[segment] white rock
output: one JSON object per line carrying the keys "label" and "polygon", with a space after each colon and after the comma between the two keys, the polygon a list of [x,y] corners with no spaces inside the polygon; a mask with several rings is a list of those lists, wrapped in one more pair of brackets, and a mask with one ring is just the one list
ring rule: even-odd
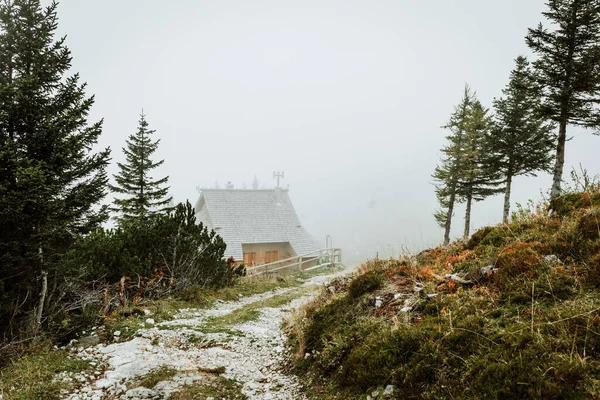
{"label": "white rock", "polygon": [[155,323],[154,319],[150,318],[146,319],[145,323],[150,325],[154,325]]}
{"label": "white rock", "polygon": [[393,385],[387,385],[383,393],[384,396],[391,396],[395,391],[395,386]]}
{"label": "white rock", "polygon": [[[250,398],[261,399],[271,398],[280,400],[301,399],[299,379],[282,371],[286,337],[281,330],[281,322],[285,309],[296,309],[310,299],[310,294],[280,307],[261,309],[259,319],[230,327],[240,334],[193,332],[202,341],[181,347],[183,339],[190,337],[190,329],[201,331],[208,318],[224,316],[248,304],[268,299],[273,296],[291,292],[293,288],[281,288],[274,291],[215,303],[211,309],[181,309],[172,321],[151,324],[143,323],[138,336],[131,339],[118,341],[119,335],[115,336],[115,343],[108,345],[97,344],[89,347],[89,352],[76,351],[72,354],[97,363],[97,369],[89,374],[93,378],[84,379],[83,385],[92,389],[85,394],[70,393],[81,400],[90,400],[95,398],[150,399],[167,398],[187,383],[207,379],[196,371],[199,365],[210,369],[221,366],[227,367],[223,377],[243,383],[242,392]],[[126,385],[139,380],[151,371],[165,365],[187,372],[178,374],[171,379],[160,382],[153,390],[143,389],[128,391]],[[319,286],[326,280],[324,275],[305,280],[305,286],[313,285]],[[263,382],[258,382],[261,377],[268,378]],[[161,346],[153,346],[152,342],[158,342]],[[102,376],[94,376],[99,371]],[[62,398],[70,398],[66,393]],[[209,344],[208,348],[201,344]]]}
{"label": "white rock", "polygon": [[119,337],[121,335],[121,331],[118,331],[118,330],[113,333],[113,334],[115,337]]}

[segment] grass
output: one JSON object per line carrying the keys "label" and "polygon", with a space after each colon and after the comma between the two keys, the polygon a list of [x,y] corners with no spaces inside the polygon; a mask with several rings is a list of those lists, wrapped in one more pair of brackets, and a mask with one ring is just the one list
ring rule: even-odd
{"label": "grass", "polygon": [[[361,273],[350,283],[332,283],[342,289],[331,293],[325,292],[297,312],[287,326],[290,346],[296,355],[293,366],[297,373],[307,375],[307,392],[313,399],[359,399],[377,388],[391,384],[396,386],[395,398],[447,399],[458,398],[534,399],[541,398],[600,398],[600,202],[600,196],[569,195],[561,204],[560,211],[549,217],[545,207],[515,216],[511,224],[485,228],[474,234],[471,240],[423,252],[416,256],[390,260],[373,260],[362,266]],[[468,283],[443,278],[447,274],[460,274]],[[494,267],[496,272],[481,272],[486,265]],[[375,307],[375,298],[380,298],[381,306]],[[417,285],[422,289],[417,292],[412,289]]]}
{"label": "grass", "polygon": [[49,344],[43,344],[32,354],[22,358],[0,371],[0,392],[3,400],[50,400],[62,398],[59,390],[72,388],[77,384],[73,382],[64,382],[52,381],[59,372],[79,372],[91,369],[88,361],[72,357],[67,351],[53,349]]}
{"label": "grass", "polygon": [[241,392],[241,385],[237,382],[233,380],[221,377],[217,377],[210,383],[197,383],[185,386],[177,392],[172,394],[169,398],[171,400],[204,400],[210,397],[217,399],[244,400],[248,397]]}
{"label": "grass", "polygon": [[146,375],[142,379],[135,387],[139,386],[151,389],[155,387],[159,382],[168,380],[178,374],[179,371],[171,366],[164,365],[151,371]]}
{"label": "grass", "polygon": [[230,327],[259,319],[261,312],[260,310],[266,308],[274,308],[282,306],[289,303],[295,299],[303,296],[314,290],[314,286],[294,290],[281,294],[272,296],[265,299],[250,303],[239,308],[226,315],[207,319],[206,323],[200,330],[206,333],[223,332],[230,332]]}
{"label": "grass", "polygon": [[292,288],[301,286],[307,280],[316,276],[329,274],[341,270],[341,267],[332,266],[312,270],[292,272],[284,275],[264,277],[249,277],[232,286],[213,291],[201,289],[191,289],[183,293],[179,298],[190,306],[200,307],[208,307],[218,300],[227,301],[235,301],[240,299],[240,295],[246,297],[271,291],[278,288]]}
{"label": "grass", "polygon": [[[218,300],[229,301],[239,300],[239,295],[250,296],[271,291],[277,288],[295,288],[304,284],[305,280],[318,275],[331,273],[339,269],[334,267],[328,267],[315,270],[291,273],[286,276],[250,279],[239,282],[235,286],[212,291],[195,289],[167,299],[156,300],[141,307],[130,306],[122,308],[105,318],[104,325],[98,332],[103,342],[111,342],[115,340],[114,332],[119,331],[119,342],[131,339],[139,329],[152,327],[144,322],[151,317],[156,323],[173,319],[180,309],[209,307]],[[88,362],[71,357],[66,351],[54,349],[49,343],[41,346],[32,346],[28,354],[0,370],[0,392],[3,400],[21,400],[56,399],[61,398],[60,389],[69,389],[77,383],[53,382],[53,378],[60,372],[79,372],[89,368]],[[212,330],[237,335],[241,334],[227,326],[256,319],[260,316],[259,309],[263,307],[275,307],[290,301],[305,292],[299,290],[248,305],[221,320],[211,320],[211,326],[200,329],[196,327],[188,327],[193,330]],[[225,398],[244,398],[236,388],[235,382],[220,379],[215,386],[196,386],[188,388],[183,393],[187,393],[191,396],[199,396],[203,393],[216,393],[217,399],[221,392]],[[143,380],[142,386],[153,385],[175,371],[164,368],[153,372]],[[152,315],[146,315],[144,309],[149,309]],[[192,398],[184,394],[177,398]],[[160,329],[175,329],[179,327],[175,326]]]}

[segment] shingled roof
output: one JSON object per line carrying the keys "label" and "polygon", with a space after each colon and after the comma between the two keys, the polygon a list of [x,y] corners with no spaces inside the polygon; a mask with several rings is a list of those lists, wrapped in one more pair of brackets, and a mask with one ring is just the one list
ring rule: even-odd
{"label": "shingled roof", "polygon": [[242,244],[265,243],[276,243],[289,242],[297,255],[309,254],[322,248],[317,242],[302,226],[292,204],[286,189],[255,190],[216,189],[203,189],[195,208],[197,220],[201,222],[210,229],[214,229],[224,240],[227,244],[226,257],[232,256],[237,260],[243,260]]}

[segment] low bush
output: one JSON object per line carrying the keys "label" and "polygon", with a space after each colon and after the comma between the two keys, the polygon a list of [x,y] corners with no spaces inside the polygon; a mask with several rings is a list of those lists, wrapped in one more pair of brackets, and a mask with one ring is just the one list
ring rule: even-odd
{"label": "low bush", "polygon": [[383,282],[383,277],[375,272],[369,272],[359,276],[354,279],[351,283],[348,289],[348,292],[351,298],[357,298],[365,294],[370,293],[378,289],[382,286]]}

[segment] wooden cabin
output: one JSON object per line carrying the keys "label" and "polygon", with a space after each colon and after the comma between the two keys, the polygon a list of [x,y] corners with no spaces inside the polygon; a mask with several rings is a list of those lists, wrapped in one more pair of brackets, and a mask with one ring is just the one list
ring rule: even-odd
{"label": "wooden cabin", "polygon": [[289,197],[288,190],[280,188],[264,190],[241,190],[229,189],[203,189],[196,204],[195,209],[197,220],[220,235],[227,245],[225,257],[232,257],[238,262],[250,266],[259,265],[277,261],[318,251],[321,247],[318,243],[302,226]]}

